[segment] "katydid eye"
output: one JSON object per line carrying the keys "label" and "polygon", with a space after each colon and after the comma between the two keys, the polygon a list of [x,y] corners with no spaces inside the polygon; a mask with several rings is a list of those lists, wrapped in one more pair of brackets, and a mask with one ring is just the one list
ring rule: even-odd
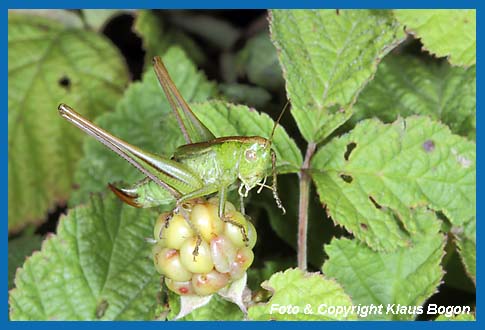
{"label": "katydid eye", "polygon": [[256,152],[254,150],[248,149],[247,151],[246,149],[245,156],[248,161],[255,161],[257,158]]}

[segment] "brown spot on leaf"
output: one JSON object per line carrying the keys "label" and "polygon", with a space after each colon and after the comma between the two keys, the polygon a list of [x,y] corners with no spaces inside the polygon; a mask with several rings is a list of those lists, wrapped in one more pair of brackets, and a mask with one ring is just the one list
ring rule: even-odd
{"label": "brown spot on leaf", "polygon": [[104,315],[106,311],[109,306],[109,302],[105,299],[102,299],[98,305],[97,304],[96,311],[96,317],[97,319],[101,319]]}
{"label": "brown spot on leaf", "polygon": [[352,176],[344,174],[340,174],[341,179],[347,183],[349,183],[350,184],[353,180]]}
{"label": "brown spot on leaf", "polygon": [[60,86],[68,91],[70,90],[71,85],[71,81],[68,76],[65,76],[65,75],[60,78],[59,77],[58,83]]}
{"label": "brown spot on leaf", "polygon": [[377,209],[382,209],[382,206],[376,202],[376,200],[371,196],[369,196],[369,199],[372,203]]}

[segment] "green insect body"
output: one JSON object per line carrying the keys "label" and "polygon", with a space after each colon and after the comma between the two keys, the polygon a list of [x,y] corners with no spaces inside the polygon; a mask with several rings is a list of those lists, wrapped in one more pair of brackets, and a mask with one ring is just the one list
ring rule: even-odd
{"label": "green insect body", "polygon": [[173,159],[183,164],[191,170],[199,174],[203,181],[203,186],[198,190],[183,196],[182,200],[186,200],[210,194],[218,191],[220,200],[224,200],[228,187],[230,187],[239,179],[241,183],[240,188],[240,195],[246,197],[248,191],[260,183],[260,181],[266,177],[267,169],[271,165],[271,161],[273,153],[269,146],[269,141],[260,137],[225,137],[210,141],[187,145],[178,148],[174,155]]}
{"label": "green insect body", "polygon": [[[268,140],[260,137],[223,137],[211,141],[186,145],[179,147],[174,154],[172,159],[184,166],[186,171],[192,173],[194,178],[201,178],[184,187],[178,186],[178,190],[183,194],[178,203],[191,199],[219,192],[220,200],[225,200],[224,196],[234,185],[239,178],[240,182],[240,194],[245,197],[250,190],[259,184],[266,175],[268,167],[272,164],[273,151],[267,146]],[[174,201],[174,197],[163,190],[152,180],[146,179],[129,189],[117,188],[111,185],[111,189],[121,198],[132,205],[140,207],[150,207]]]}
{"label": "green insect body", "polygon": [[223,218],[227,191],[236,188],[239,180],[239,196],[246,197],[249,191],[256,186],[267,187],[264,183],[271,168],[273,176],[273,194],[278,206],[285,212],[277,195],[275,166],[276,158],[271,146],[271,140],[259,136],[245,137],[225,137],[217,138],[200,122],[177,90],[159,57],[154,58],[154,68],[161,85],[174,112],[188,144],[179,147],[171,158],[162,157],[142,150],[114,136],[93,124],[64,103],[58,108],[61,115],[76,126],[94,137],[146,175],[144,179],[129,188],[121,188],[110,184],[111,190],[126,203],[138,207],[149,207],[176,202],[178,206],[187,201],[215,193],[219,194],[219,216]]}

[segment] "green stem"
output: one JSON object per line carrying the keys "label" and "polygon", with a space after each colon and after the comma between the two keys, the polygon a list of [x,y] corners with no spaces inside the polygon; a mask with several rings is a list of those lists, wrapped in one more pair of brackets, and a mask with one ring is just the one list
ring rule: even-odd
{"label": "green stem", "polygon": [[308,218],[309,196],[311,181],[311,177],[308,173],[308,169],[310,168],[310,161],[316,149],[316,143],[310,142],[307,147],[305,158],[299,173],[300,183],[299,209],[298,214],[299,219],[298,230],[298,253],[297,257],[298,261],[298,267],[302,270],[306,270],[307,266],[307,236]]}

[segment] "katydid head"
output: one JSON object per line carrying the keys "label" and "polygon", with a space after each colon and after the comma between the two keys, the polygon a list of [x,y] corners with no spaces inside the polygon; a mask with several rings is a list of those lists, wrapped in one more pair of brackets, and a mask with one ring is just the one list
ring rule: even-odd
{"label": "katydid head", "polygon": [[244,186],[245,190],[244,194],[240,189],[240,193],[245,197],[249,191],[265,179],[268,167],[271,162],[271,155],[272,151],[267,140],[261,137],[248,137],[243,145],[243,150],[242,159],[239,165],[239,178],[242,182],[241,189]]}
{"label": "katydid head", "polygon": [[[239,194],[243,197],[247,197],[248,192],[257,185],[259,185],[258,194],[264,186],[272,190],[274,198],[279,208],[282,209],[283,214],[286,212],[277,193],[276,159],[276,154],[272,148],[270,141],[260,137],[251,137],[252,143],[244,143],[245,148],[243,157],[243,159],[239,164],[239,178],[242,183],[239,189]],[[271,163],[273,182],[271,187],[265,185],[268,169]]]}
{"label": "katydid head", "polygon": [[[276,128],[284,113],[289,103],[288,101],[274,124],[271,134],[268,140],[260,137],[256,137],[248,138],[247,142],[252,142],[245,145],[243,160],[239,166],[239,178],[242,183],[240,186],[239,193],[241,196],[246,197],[249,191],[257,185],[259,185],[258,194],[263,187],[271,188],[273,195],[278,207],[283,210],[283,214],[286,212],[277,193],[276,159],[276,153],[271,147],[272,141]],[[265,185],[267,174],[267,170],[271,163],[273,182],[271,187]],[[243,187],[245,190],[243,193]]]}

